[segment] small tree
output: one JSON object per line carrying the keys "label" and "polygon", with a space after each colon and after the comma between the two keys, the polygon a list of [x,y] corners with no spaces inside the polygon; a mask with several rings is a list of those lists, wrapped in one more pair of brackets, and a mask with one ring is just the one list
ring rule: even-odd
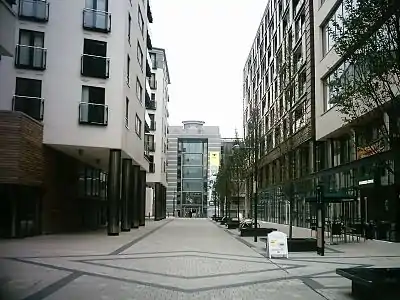
{"label": "small tree", "polygon": [[[335,52],[344,59],[343,65],[331,76],[329,84],[330,92],[330,103],[336,106],[337,110],[342,114],[345,122],[357,127],[357,122],[363,122],[363,117],[376,115],[381,116],[386,113],[389,117],[389,121],[381,120],[379,124],[380,137],[384,144],[394,152],[399,154],[400,148],[399,130],[400,110],[400,51],[399,47],[400,41],[400,0],[343,0],[344,13],[332,23],[328,33],[333,38]],[[400,186],[400,156],[396,154],[394,160],[394,165],[382,160],[383,166],[394,175],[396,187]],[[369,148],[369,155],[381,152],[384,148],[381,143],[372,143],[364,145]]]}
{"label": "small tree", "polygon": [[237,130],[235,130],[235,139],[234,143],[235,147],[232,153],[230,167],[233,174],[232,179],[233,177],[233,184],[237,200],[237,218],[239,219],[240,196],[245,186],[245,180],[247,176],[246,168],[247,166],[247,151],[243,142],[239,137]]}
{"label": "small tree", "polygon": [[221,165],[218,171],[215,184],[215,190],[218,195],[219,199],[219,202],[221,206],[220,208],[223,215],[228,216],[228,206],[230,201],[231,195],[232,184],[231,180],[232,176],[230,168],[230,164],[228,160],[223,160]]}
{"label": "small tree", "polygon": [[[261,135],[262,129],[260,114],[259,103],[251,103],[249,108],[247,121],[245,119],[245,126],[244,130],[245,132],[244,147],[242,147],[244,150],[243,156],[247,158],[247,173],[250,179],[247,187],[249,200],[253,199],[254,210],[253,215],[254,221],[254,226],[257,226],[258,193],[259,175],[259,159],[260,159],[264,143],[264,140]],[[257,238],[255,235],[255,242]],[[253,190],[255,185],[255,191]]]}

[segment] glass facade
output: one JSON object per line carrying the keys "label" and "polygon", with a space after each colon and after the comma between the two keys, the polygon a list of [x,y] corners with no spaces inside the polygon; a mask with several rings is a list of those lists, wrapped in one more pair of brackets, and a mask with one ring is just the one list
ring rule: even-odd
{"label": "glass facade", "polygon": [[178,215],[182,217],[202,217],[207,215],[207,193],[208,189],[207,182],[208,158],[208,143],[207,139],[178,139],[177,189],[177,195]]}
{"label": "glass facade", "polygon": [[[314,197],[317,184],[322,184],[325,193],[341,195],[355,200],[348,199],[339,203],[326,203],[326,218],[327,230],[331,231],[335,224],[341,224],[342,232],[351,228],[363,228],[359,234],[367,234],[368,228],[372,228],[370,232],[372,238],[391,241],[398,241],[400,210],[397,202],[393,171],[394,167],[393,154],[383,141],[379,131],[380,121],[370,120],[368,124],[354,131],[346,133],[334,139],[318,142],[315,146],[314,173],[307,155],[296,158],[295,170],[296,178],[293,182],[293,201],[292,212],[290,212],[289,194],[287,185],[273,163],[263,168],[262,185],[259,197],[258,216],[261,220],[276,223],[289,224],[291,213],[294,226],[310,228],[315,226],[316,218],[315,205],[307,201]],[[309,167],[305,167],[306,163]]]}

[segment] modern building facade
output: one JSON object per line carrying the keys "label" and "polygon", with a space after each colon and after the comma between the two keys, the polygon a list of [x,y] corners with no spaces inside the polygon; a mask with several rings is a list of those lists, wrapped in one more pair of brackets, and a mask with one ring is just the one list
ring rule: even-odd
{"label": "modern building facade", "polygon": [[[170,83],[170,78],[166,54],[164,49],[154,48],[149,52],[151,65],[151,74],[146,85],[145,105],[150,119],[149,127],[149,133],[146,133],[146,141],[149,148],[149,171],[146,176],[146,182],[149,190],[147,194],[146,205],[146,213],[152,215],[157,219],[165,212],[165,207],[159,208],[159,197],[165,197],[167,186],[167,148],[168,116],[169,118],[168,106],[169,100],[168,87]],[[165,204],[165,198],[160,202]]]}
{"label": "modern building facade", "polygon": [[7,148],[0,160],[2,164],[1,188],[2,212],[8,211],[1,228],[5,236],[17,236],[73,230],[81,228],[95,228],[107,224],[109,234],[116,234],[144,224],[145,173],[149,170],[148,151],[145,141],[146,119],[145,96],[146,80],[149,63],[146,58],[147,49],[153,48],[147,25],[153,21],[149,2],[137,0],[125,1],[91,0],[18,0],[12,8],[18,19],[14,38],[15,58],[2,57],[0,64],[0,110],[3,110],[0,137]]}
{"label": "modern building facade", "polygon": [[167,172],[168,179],[167,198],[167,211],[172,214],[179,217],[208,217],[208,204],[211,199],[210,189],[209,185],[210,179],[210,175],[218,170],[219,159],[221,144],[221,138],[218,126],[204,126],[204,121],[184,121],[182,126],[169,126],[167,157],[168,161]]}
{"label": "modern building facade", "polygon": [[394,155],[399,155],[392,151],[382,135],[381,125],[392,123],[387,112],[382,111],[364,117],[351,125],[343,122],[343,116],[330,101],[334,92],[329,86],[329,80],[336,76],[349,77],[351,72],[355,73],[354,68],[335,52],[332,30],[335,30],[334,21],[346,14],[346,8],[340,0],[325,0],[322,4],[315,0],[314,5],[315,24],[314,28],[315,44],[315,97],[320,100],[315,104],[317,146],[316,153],[316,175],[323,181],[325,188],[331,191],[339,191],[354,196],[357,200],[344,204],[330,204],[327,215],[333,220],[341,220],[363,224],[372,221],[376,224],[376,238],[386,240],[399,240],[400,224],[400,205],[396,195],[396,190],[393,174],[384,166],[387,164],[397,168],[393,163]]}
{"label": "modern building facade", "polygon": [[0,56],[13,56],[14,52],[14,42],[16,22],[16,15],[11,6],[15,4],[15,0],[1,0],[0,3]]}
{"label": "modern building facade", "polygon": [[[293,185],[293,191],[295,195],[294,208],[294,224],[300,226],[308,226],[310,222],[308,215],[310,207],[305,201],[306,196],[312,189],[312,180],[310,176],[313,172],[314,137],[315,133],[314,126],[314,41],[313,18],[313,1],[291,0],[274,1],[270,0],[267,5],[244,68],[243,95],[244,99],[243,106],[244,134],[245,138],[251,135],[250,125],[256,118],[260,123],[257,137],[259,145],[258,185],[260,193],[258,205],[258,217],[272,222],[283,223],[289,223],[289,205],[288,196],[285,192],[288,185]],[[248,183],[250,187],[255,185]]]}

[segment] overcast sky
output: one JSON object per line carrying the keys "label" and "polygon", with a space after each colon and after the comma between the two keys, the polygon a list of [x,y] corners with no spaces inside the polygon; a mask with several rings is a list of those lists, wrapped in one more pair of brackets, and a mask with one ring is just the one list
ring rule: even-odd
{"label": "overcast sky", "polygon": [[150,0],[154,21],[151,27],[153,46],[166,49],[171,81],[169,89],[170,97],[169,110],[170,114],[169,125],[180,125],[183,120],[195,119],[205,121],[207,125],[219,126],[223,137],[234,137],[235,126],[242,134],[242,89],[243,67],[251,46],[266,5],[267,0]]}

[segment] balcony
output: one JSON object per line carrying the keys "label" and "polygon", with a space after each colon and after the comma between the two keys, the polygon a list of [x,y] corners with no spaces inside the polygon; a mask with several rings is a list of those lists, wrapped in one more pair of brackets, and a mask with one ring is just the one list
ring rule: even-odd
{"label": "balcony", "polygon": [[149,1],[148,0],[147,11],[147,16],[149,23],[153,23],[153,17]]}
{"label": "balcony", "polygon": [[13,111],[19,111],[24,113],[35,119],[40,121],[43,120],[44,103],[44,99],[41,98],[28,96],[14,95],[13,99],[12,106]]}
{"label": "balcony", "polygon": [[86,30],[95,31],[100,32],[107,33],[111,32],[111,13],[104,11],[102,11],[86,8],[83,11],[83,28]]}
{"label": "balcony", "polygon": [[147,31],[147,46],[148,50],[152,50],[153,49],[152,44],[151,37],[149,31]]}
{"label": "balcony", "polygon": [[149,83],[150,89],[155,90],[157,89],[157,79],[156,81],[155,76],[153,76],[149,79]]}
{"label": "balcony", "polygon": [[26,69],[41,70],[45,70],[46,68],[47,49],[41,47],[37,47],[24,45],[16,45],[15,62],[15,68]]}
{"label": "balcony", "polygon": [[11,57],[14,55],[15,41],[16,15],[12,9],[11,4],[9,5],[5,2],[0,1],[0,56],[7,56]]}
{"label": "balcony", "polygon": [[145,105],[146,109],[152,110],[156,110],[156,102],[155,100],[151,100],[150,97],[149,97],[147,92],[146,91]]}
{"label": "balcony", "polygon": [[35,0],[37,1],[29,0],[21,0],[19,1],[18,10],[18,15],[20,19],[28,20],[38,22],[44,22],[42,23],[48,22],[49,18],[49,3],[45,0]]}
{"label": "balcony", "polygon": [[109,78],[110,59],[106,57],[91,55],[87,54],[83,54],[81,58],[81,75],[84,76],[97,78],[101,78],[105,79]]}
{"label": "balcony", "polygon": [[79,123],[82,124],[106,126],[108,125],[108,106],[104,104],[81,102],[79,105]]}

